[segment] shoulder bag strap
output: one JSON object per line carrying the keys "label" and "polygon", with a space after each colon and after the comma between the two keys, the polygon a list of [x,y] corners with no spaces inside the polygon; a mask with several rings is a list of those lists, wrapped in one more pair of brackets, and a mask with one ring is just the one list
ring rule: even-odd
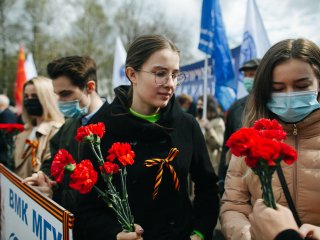
{"label": "shoulder bag strap", "polygon": [[288,205],[291,211],[298,226],[300,227],[302,224],[294,204],[290,193],[287,185],[286,180],[283,173],[281,166],[278,166],[277,169],[277,173],[286,198]]}

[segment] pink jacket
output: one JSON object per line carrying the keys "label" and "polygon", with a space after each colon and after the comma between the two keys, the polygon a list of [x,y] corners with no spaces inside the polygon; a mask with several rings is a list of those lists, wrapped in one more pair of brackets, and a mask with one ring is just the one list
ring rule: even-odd
{"label": "pink jacket", "polygon": [[[287,138],[285,142],[294,147],[298,153],[298,159],[296,163],[289,166],[283,163],[282,164],[283,171],[294,203],[302,223],[308,223],[320,226],[320,110],[314,112],[300,123],[296,124],[286,124],[282,123],[284,129],[287,133]],[[248,217],[256,200],[262,197],[260,182],[258,178],[246,165],[243,159],[232,156],[225,182],[225,192],[222,199],[222,205],[220,215],[221,226],[224,234],[227,239],[251,239],[250,230],[250,225]],[[287,207],[287,202],[276,172],[273,177],[273,189],[276,202]]]}

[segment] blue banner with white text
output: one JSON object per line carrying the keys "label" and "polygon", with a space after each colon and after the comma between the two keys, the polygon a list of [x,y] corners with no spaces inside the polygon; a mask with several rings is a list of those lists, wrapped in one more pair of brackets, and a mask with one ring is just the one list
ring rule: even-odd
{"label": "blue banner with white text", "polygon": [[215,89],[216,93],[216,97],[218,101],[224,110],[228,110],[229,108],[236,98],[237,82],[235,78],[233,66],[230,52],[226,35],[225,28],[222,17],[219,0],[203,0],[202,11],[201,26],[200,39],[198,48],[202,51],[211,56],[214,62],[213,66],[216,83]]}
{"label": "blue banner with white text", "polygon": [[[181,66],[180,70],[186,74],[186,79],[183,83],[183,84],[177,87],[176,92],[175,92],[177,96],[181,94],[181,93],[185,93],[191,96],[195,101],[199,96],[203,95],[203,87],[205,68],[204,69],[205,61],[203,60],[188,65],[182,66]],[[212,66],[212,58],[208,59],[208,86],[209,94],[213,96],[214,96],[215,88],[215,84],[213,74],[211,70],[213,69]]]}

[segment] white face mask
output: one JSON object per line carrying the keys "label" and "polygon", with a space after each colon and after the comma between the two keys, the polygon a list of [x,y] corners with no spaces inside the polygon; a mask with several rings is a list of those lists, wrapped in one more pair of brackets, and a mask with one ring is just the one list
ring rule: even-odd
{"label": "white face mask", "polygon": [[245,89],[250,93],[252,89],[253,85],[254,79],[253,77],[244,77],[243,81]]}
{"label": "white face mask", "polygon": [[80,100],[64,101],[59,101],[59,108],[65,117],[72,118],[80,118],[88,113],[88,108],[90,104],[90,103],[85,107],[81,108],[79,103],[82,97],[81,96]]}
{"label": "white face mask", "polygon": [[318,92],[314,90],[310,91],[304,91],[285,93],[273,93],[270,99],[267,104],[267,108],[272,112],[277,115],[280,119],[286,122],[293,123],[300,121],[306,117],[313,111],[320,108],[320,105],[317,99]]}
{"label": "white face mask", "polygon": [[59,101],[59,108],[65,117],[72,118],[79,118],[87,114],[88,112],[88,108],[86,107],[80,108],[79,101],[80,100],[75,100],[71,101],[63,102],[65,101]]}

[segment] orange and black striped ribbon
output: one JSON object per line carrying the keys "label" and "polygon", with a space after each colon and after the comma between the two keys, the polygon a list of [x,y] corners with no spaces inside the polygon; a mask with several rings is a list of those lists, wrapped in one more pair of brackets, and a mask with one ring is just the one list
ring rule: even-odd
{"label": "orange and black striped ribbon", "polygon": [[38,165],[36,155],[39,144],[38,140],[34,140],[26,139],[26,141],[25,141],[31,148],[32,163],[32,167],[34,168]]}
{"label": "orange and black striped ribbon", "polygon": [[150,159],[145,161],[144,165],[147,167],[151,167],[156,165],[160,165],[157,173],[155,185],[154,186],[153,199],[155,199],[158,194],[159,188],[162,180],[163,170],[163,166],[164,166],[168,167],[173,177],[173,181],[175,189],[178,190],[179,190],[180,186],[179,180],[175,171],[172,165],[170,164],[179,152],[180,151],[176,148],[171,148],[171,149],[168,155],[165,159],[157,158]]}

